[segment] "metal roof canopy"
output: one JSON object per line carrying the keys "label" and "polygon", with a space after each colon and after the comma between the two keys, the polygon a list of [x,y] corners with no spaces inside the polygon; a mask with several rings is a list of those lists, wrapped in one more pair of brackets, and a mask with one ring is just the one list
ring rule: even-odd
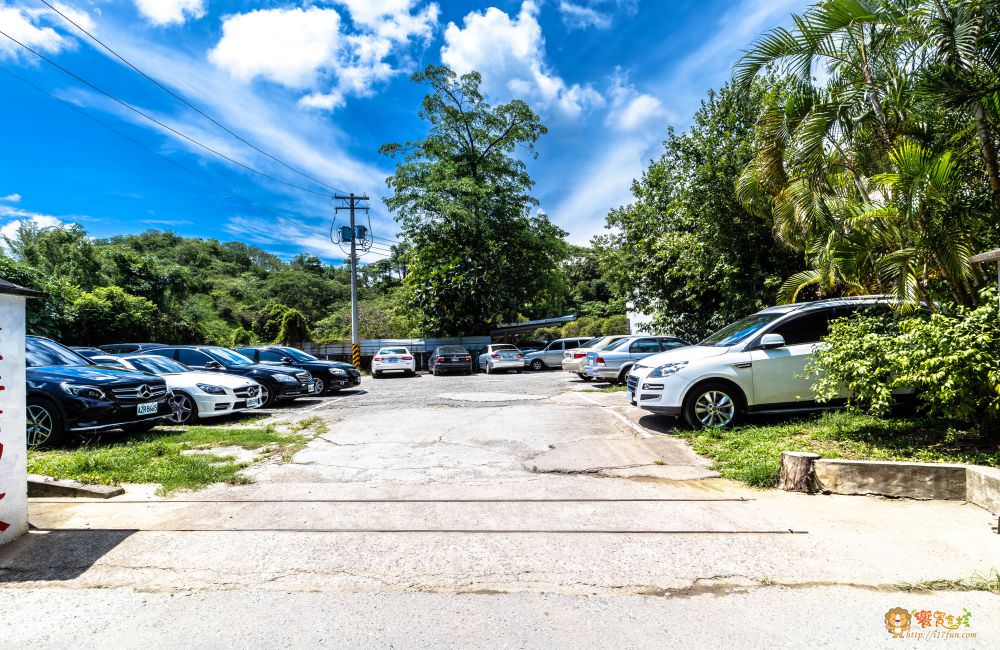
{"label": "metal roof canopy", "polygon": [[491,331],[489,335],[493,336],[529,332],[542,327],[561,325],[577,320],[578,317],[574,314],[561,317],[528,321],[520,323],[505,324],[498,326]]}
{"label": "metal roof canopy", "polygon": [[0,294],[13,295],[17,295],[36,298],[41,297],[45,297],[47,294],[43,292],[21,286],[10,282],[4,279],[0,278]]}

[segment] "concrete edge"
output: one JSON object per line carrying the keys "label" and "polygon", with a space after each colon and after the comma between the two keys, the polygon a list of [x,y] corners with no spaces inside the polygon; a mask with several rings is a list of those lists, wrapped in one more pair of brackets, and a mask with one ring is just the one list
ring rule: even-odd
{"label": "concrete edge", "polygon": [[90,485],[67,479],[55,479],[44,475],[28,474],[28,497],[64,497],[87,498],[100,498],[105,499],[125,494],[125,488],[118,486]]}
{"label": "concrete edge", "polygon": [[852,495],[874,495],[918,499],[961,500],[981,507],[995,514],[1000,514],[1000,468],[960,464],[834,459],[819,458],[813,462],[813,489],[825,493]]}

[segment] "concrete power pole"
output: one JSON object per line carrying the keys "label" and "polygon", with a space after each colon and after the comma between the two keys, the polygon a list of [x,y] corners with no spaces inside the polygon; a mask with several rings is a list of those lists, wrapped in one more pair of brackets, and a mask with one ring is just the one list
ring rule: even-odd
{"label": "concrete power pole", "polygon": [[361,369],[361,361],[359,327],[359,315],[357,277],[357,270],[359,241],[363,244],[367,244],[369,233],[367,227],[356,225],[356,213],[359,208],[359,204],[370,199],[365,195],[357,196],[351,192],[350,196],[338,195],[334,199],[347,202],[345,206],[339,206],[334,209],[338,212],[346,209],[349,213],[349,227],[340,228],[338,243],[350,243],[351,298],[352,336],[352,363],[356,368]]}

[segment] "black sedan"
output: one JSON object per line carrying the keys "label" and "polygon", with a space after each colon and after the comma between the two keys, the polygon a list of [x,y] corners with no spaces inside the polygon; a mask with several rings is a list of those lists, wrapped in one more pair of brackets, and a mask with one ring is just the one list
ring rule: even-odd
{"label": "black sedan", "polygon": [[312,375],[316,385],[316,392],[322,394],[361,385],[361,374],[353,365],[341,362],[323,360],[295,348],[284,346],[256,346],[239,348],[235,351],[258,363],[268,365],[289,366],[306,370]]}
{"label": "black sedan", "polygon": [[73,351],[46,338],[30,336],[25,338],[26,356],[26,432],[28,446],[35,447],[57,444],[68,434],[83,434],[115,429],[130,431],[147,431],[171,415],[170,392],[162,378],[146,374],[97,366]]}
{"label": "black sedan", "polygon": [[261,386],[262,407],[269,407],[279,400],[295,399],[315,394],[313,378],[308,371],[295,368],[280,368],[256,363],[242,354],[220,346],[167,346],[143,351],[143,354],[158,355],[173,359],[195,370],[204,371],[216,371],[248,377],[258,382]]}
{"label": "black sedan", "polygon": [[434,349],[429,359],[428,365],[432,375],[436,376],[448,372],[458,372],[469,375],[473,373],[471,353],[463,347],[456,345],[444,345]]}

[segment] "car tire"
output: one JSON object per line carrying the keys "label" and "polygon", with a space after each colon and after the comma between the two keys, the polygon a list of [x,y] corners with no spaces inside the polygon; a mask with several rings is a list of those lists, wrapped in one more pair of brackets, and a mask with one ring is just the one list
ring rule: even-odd
{"label": "car tire", "polygon": [[627,377],[629,373],[633,366],[625,366],[620,372],[615,382],[613,382],[617,385],[624,385],[627,381]]}
{"label": "car tire", "polygon": [[28,397],[26,404],[26,436],[28,448],[34,449],[54,446],[62,442],[65,435],[65,426],[62,415],[58,408],[48,400]]}
{"label": "car tire", "polygon": [[577,373],[578,377],[583,381],[585,382],[589,382],[593,381],[594,378],[586,375],[582,373]]}
{"label": "car tire", "polygon": [[531,362],[531,369],[535,371],[540,371],[544,369],[545,365],[542,360],[536,359]]}
{"label": "car tire", "polygon": [[381,371],[373,371],[372,376],[375,379],[380,379],[382,376]]}
{"label": "car tire", "polygon": [[198,415],[197,405],[193,399],[185,393],[181,392],[175,392],[171,402],[173,413],[167,420],[172,424],[184,425],[196,423],[199,418]]}
{"label": "car tire", "polygon": [[487,363],[485,369],[485,373],[488,375],[493,374],[493,370],[488,362]]}
{"label": "car tire", "polygon": [[318,377],[314,377],[314,383],[317,389],[316,395],[321,396],[329,392],[323,379]]}
{"label": "car tire", "polygon": [[269,408],[275,403],[276,399],[275,392],[271,386],[263,382],[260,382],[260,394],[262,401],[260,408]]}
{"label": "car tire", "polygon": [[687,425],[694,429],[707,428],[713,428],[722,429],[734,426],[739,420],[742,415],[742,397],[739,393],[731,384],[716,381],[700,384],[690,391],[685,398],[682,410],[683,417]]}

